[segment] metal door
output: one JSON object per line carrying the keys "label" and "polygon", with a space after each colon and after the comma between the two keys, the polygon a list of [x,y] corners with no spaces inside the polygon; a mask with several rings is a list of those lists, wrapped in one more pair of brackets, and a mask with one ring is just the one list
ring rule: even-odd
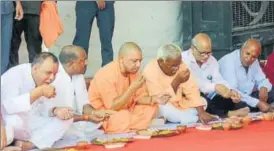
{"label": "metal door", "polygon": [[189,2],[182,1],[183,30],[182,41],[184,50],[190,48],[190,42],[194,35],[200,32],[207,33],[211,37],[212,41],[213,55],[218,59],[224,55],[232,50],[232,25],[231,2],[203,1],[192,1],[194,2],[188,1]]}

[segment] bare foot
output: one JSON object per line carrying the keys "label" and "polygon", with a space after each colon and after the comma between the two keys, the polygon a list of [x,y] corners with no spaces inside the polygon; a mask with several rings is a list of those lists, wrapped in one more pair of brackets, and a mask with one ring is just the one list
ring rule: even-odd
{"label": "bare foot", "polygon": [[2,150],[5,151],[21,151],[21,149],[22,148],[13,146],[10,146],[6,147]]}
{"label": "bare foot", "polygon": [[20,147],[22,151],[31,150],[36,148],[36,147],[33,143],[19,140],[16,140],[15,142],[15,146],[18,147]]}
{"label": "bare foot", "polygon": [[228,117],[235,116],[237,116],[242,117],[247,116],[250,111],[251,110],[247,107],[242,108],[237,110],[231,111],[228,112]]}
{"label": "bare foot", "polygon": [[269,112],[271,108],[270,109],[270,105],[265,102],[261,101],[259,101],[259,104],[258,102],[257,106],[261,112],[266,113],[264,112]]}

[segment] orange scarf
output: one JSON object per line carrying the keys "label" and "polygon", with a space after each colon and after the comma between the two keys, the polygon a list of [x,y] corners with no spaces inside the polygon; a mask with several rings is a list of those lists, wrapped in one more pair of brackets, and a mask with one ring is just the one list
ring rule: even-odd
{"label": "orange scarf", "polygon": [[48,48],[52,46],[58,38],[63,32],[63,26],[58,13],[57,5],[55,1],[44,1],[42,4],[41,8],[40,19],[40,32],[43,39],[46,47]]}

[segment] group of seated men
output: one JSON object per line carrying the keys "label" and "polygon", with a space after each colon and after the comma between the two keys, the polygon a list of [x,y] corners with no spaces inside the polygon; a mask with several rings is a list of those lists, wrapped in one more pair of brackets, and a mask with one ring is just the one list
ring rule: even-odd
{"label": "group of seated men", "polygon": [[[269,112],[273,110],[274,90],[260,67],[257,59],[261,52],[261,45],[257,40],[249,39],[243,44],[241,48],[226,55],[218,61],[213,57],[210,36],[199,32],[192,40],[190,50],[182,51],[176,44],[167,44],[158,49],[157,57],[147,64],[143,71],[139,71],[143,58],[141,49],[135,42],[126,42],[120,47],[118,58],[100,69],[91,81],[87,91],[84,75],[88,61],[86,52],[83,48],[72,45],[63,47],[58,58],[50,52],[43,52],[35,57],[34,62],[19,65],[10,69],[1,76],[1,106],[2,110],[1,134],[6,133],[1,136],[1,149],[10,150],[9,144],[18,147],[22,150],[27,150],[35,148],[39,149],[52,147],[55,142],[69,135],[73,135],[72,129],[76,129],[82,132],[90,128],[96,130],[101,129],[106,133],[122,133],[145,129],[152,125],[170,122],[185,124],[192,124],[198,122],[207,123],[216,119],[216,115],[220,117],[235,116],[245,116],[251,111]],[[89,123],[89,127],[77,129],[79,122]]]}

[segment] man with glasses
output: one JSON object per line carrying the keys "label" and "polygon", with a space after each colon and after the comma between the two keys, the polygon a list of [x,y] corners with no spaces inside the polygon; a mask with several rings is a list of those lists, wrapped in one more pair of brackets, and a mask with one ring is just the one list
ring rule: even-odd
{"label": "man with glasses", "polygon": [[190,49],[182,53],[182,59],[187,65],[190,70],[195,77],[198,83],[200,91],[201,91],[202,95],[206,97],[208,101],[208,105],[207,110],[210,113],[215,114],[222,117],[231,116],[244,116],[248,114],[250,108],[244,108],[236,110],[235,105],[237,103],[240,101],[240,96],[237,91],[230,88],[227,83],[222,77],[219,71],[219,66],[217,61],[212,55],[212,48],[211,41],[210,37],[206,34],[202,33],[198,33],[192,40]]}
{"label": "man with glasses", "polygon": [[219,60],[220,67],[220,71],[222,75],[232,88],[236,89],[240,92],[241,96],[241,100],[251,108],[251,111],[258,111],[258,108],[262,112],[267,112],[273,110],[272,106],[268,105],[274,102],[274,91],[271,84],[263,72],[259,64],[258,58],[261,53],[261,46],[260,42],[254,39],[248,39],[242,46],[241,48],[234,51],[226,55]]}
{"label": "man with glasses", "polygon": [[199,121],[206,123],[214,119],[215,117],[205,112],[204,107],[206,106],[206,102],[200,95],[199,88],[192,75],[187,68],[187,66],[182,62],[181,57],[181,49],[176,45],[172,44],[168,44],[159,48],[157,58],[151,61],[147,65],[144,70],[144,74],[149,93],[153,97],[159,95],[164,94],[167,100],[159,105],[159,115],[164,117],[170,122],[178,123],[187,125],[195,123]]}

